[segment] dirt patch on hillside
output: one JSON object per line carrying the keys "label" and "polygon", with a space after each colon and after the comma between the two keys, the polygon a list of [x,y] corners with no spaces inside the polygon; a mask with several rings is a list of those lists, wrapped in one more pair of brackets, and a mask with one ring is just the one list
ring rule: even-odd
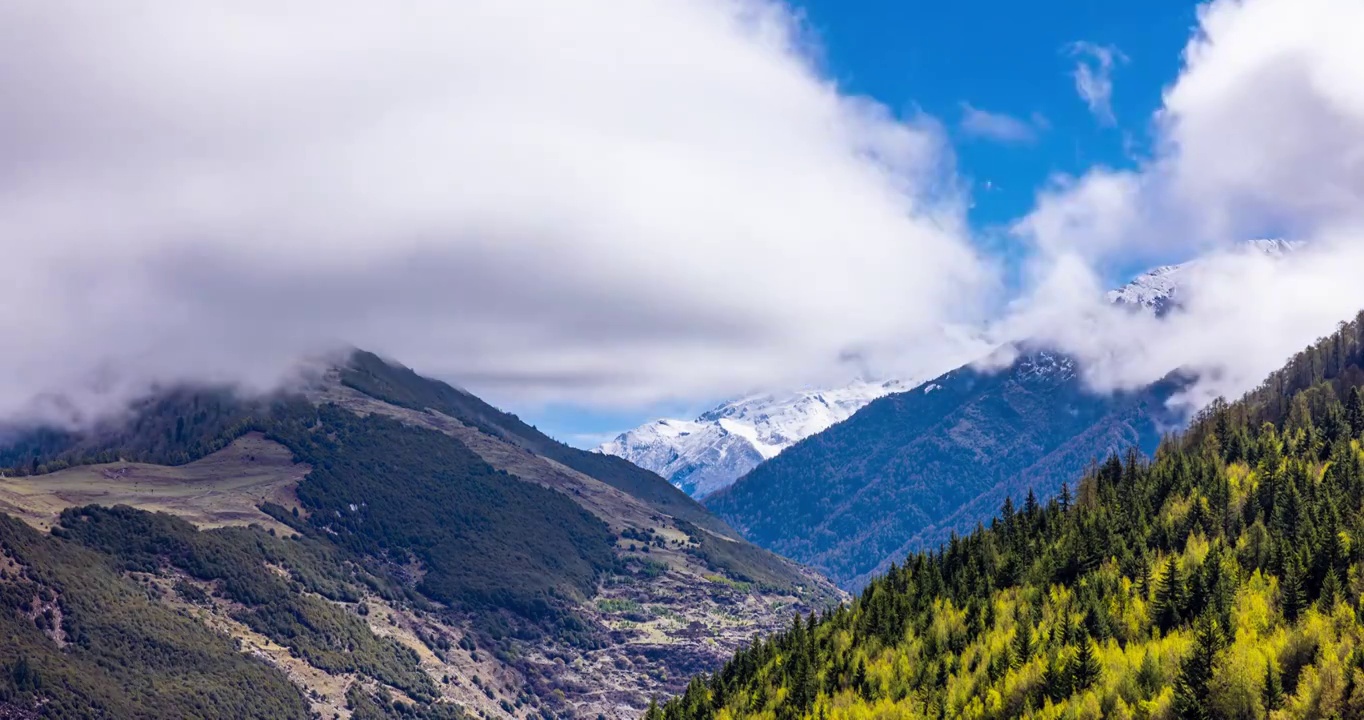
{"label": "dirt patch on hillside", "polygon": [[75,467],[43,475],[20,477],[0,477],[0,511],[13,514],[43,531],[49,530],[63,509],[93,504],[105,506],[126,505],[149,511],[175,514],[203,528],[256,523],[290,535],[293,531],[261,512],[257,506],[268,501],[290,508],[299,506],[293,490],[311,468],[293,462],[291,451],[255,432],[234,440],[228,447],[187,465],[175,466],[120,462]]}

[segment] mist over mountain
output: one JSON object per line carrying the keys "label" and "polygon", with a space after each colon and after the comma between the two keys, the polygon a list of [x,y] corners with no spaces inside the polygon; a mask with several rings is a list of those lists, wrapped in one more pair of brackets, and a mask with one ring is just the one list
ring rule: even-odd
{"label": "mist over mountain", "polygon": [[[511,713],[514,704],[562,717],[630,716],[642,712],[650,696],[682,689],[688,676],[709,669],[754,634],[779,628],[790,611],[824,606],[841,598],[825,579],[741,540],[728,526],[661,478],[620,459],[563,446],[475,396],[368,353],[357,352],[298,392],[251,400],[220,389],[186,387],[158,394],[131,410],[127,421],[86,431],[20,433],[0,450],[0,626],[11,640],[0,649],[0,665],[23,668],[16,683],[0,679],[0,715],[45,706],[84,716],[93,708],[112,708],[122,717],[189,716],[199,693],[221,693],[216,712],[238,717],[305,717],[393,705],[394,695],[428,720]],[[164,682],[177,676],[189,691]]]}
{"label": "mist over mountain", "polygon": [[[1047,348],[1045,341],[1036,340],[997,350],[994,356],[963,366],[910,390],[877,399],[840,423],[797,444],[755,468],[732,485],[705,498],[706,505],[759,545],[813,566],[846,587],[858,588],[894,561],[920,549],[933,547],[991,517],[1006,497],[1019,501],[1029,492],[1046,501],[1093,462],[1132,447],[1149,457],[1165,434],[1181,428],[1191,412],[1183,399],[1200,383],[1197,375],[1173,365],[1159,382],[1131,390],[1104,390],[1089,383],[1077,358]],[[1151,323],[1185,311],[1185,298],[1197,298],[1208,259],[1154,269],[1106,295],[1114,317],[1134,316]],[[1272,262],[1285,262],[1301,248],[1298,244],[1279,240],[1257,240],[1241,244],[1236,252]]]}

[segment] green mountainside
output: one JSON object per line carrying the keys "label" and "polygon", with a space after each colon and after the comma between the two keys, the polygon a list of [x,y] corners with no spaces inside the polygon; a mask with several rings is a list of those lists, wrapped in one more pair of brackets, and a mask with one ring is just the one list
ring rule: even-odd
{"label": "green mountainside", "polygon": [[1017,503],[1008,499],[990,525],[908,558],[868,584],[854,602],[818,616],[799,617],[783,632],[755,643],[715,674],[694,679],[685,693],[647,711],[648,720],[751,717],[796,718],[1040,717],[1055,718],[1364,718],[1364,628],[1359,618],[1364,590],[1364,320],[1363,314],[1297,356],[1241,401],[1209,407],[1183,436],[1167,440],[1149,462],[1134,452],[1109,458],[1043,506],[1030,494]]}
{"label": "green mountainside", "polygon": [[340,376],[344,384],[365,394],[399,406],[419,410],[434,410],[450,416],[487,434],[512,443],[592,477],[648,503],[663,512],[720,535],[737,537],[734,531],[685,493],[657,475],[618,457],[581,450],[552,439],[522,421],[514,415],[500,411],[473,395],[444,383],[425,378],[406,368],[385,361],[373,354],[361,351],[354,354]]}
{"label": "green mountainside", "polygon": [[689,675],[715,667],[752,633],[775,629],[791,608],[824,606],[839,595],[815,575],[738,539],[726,526],[658,477],[630,465],[563,446],[472,396],[361,352],[305,393],[247,402],[226,391],[177,389],[139,404],[128,419],[83,433],[35,431],[6,447],[0,489],[0,542],[7,563],[0,575],[0,630],[17,640],[0,646],[0,717],[140,717],[120,708],[171,707],[162,717],[557,717],[635,716],[651,694],[680,690]]}

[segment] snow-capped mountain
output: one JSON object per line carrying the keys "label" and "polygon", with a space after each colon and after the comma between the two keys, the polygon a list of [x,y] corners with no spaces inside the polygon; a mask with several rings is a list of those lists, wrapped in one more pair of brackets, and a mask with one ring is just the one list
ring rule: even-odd
{"label": "snow-capped mountain", "polygon": [[629,431],[600,446],[596,451],[622,457],[641,467],[656,472],[692,496],[701,498],[730,484],[764,460],[775,456],[795,443],[851,416],[854,412],[880,396],[911,389],[916,383],[858,381],[839,388],[801,391],[793,394],[759,394],[724,403],[692,420],[661,419]]}
{"label": "snow-capped mountain", "polygon": [[[1181,264],[1160,266],[1140,275],[1124,286],[1107,294],[1107,299],[1115,304],[1150,309],[1158,315],[1162,315],[1178,304],[1181,288],[1187,286],[1191,276],[1205,260],[1195,259]],[[1240,243],[1232,252],[1258,253],[1276,257],[1295,251],[1301,247],[1301,242],[1279,239],[1256,239]]]}
{"label": "snow-capped mountain", "polygon": [[[803,391],[791,394],[759,394],[725,403],[693,420],[661,419],[626,432],[598,447],[596,451],[618,456],[659,474],[697,499],[728,486],[762,462],[773,457],[800,440],[827,429],[881,396],[913,389],[922,382],[892,381],[879,383],[859,381],[837,389]],[[1140,275],[1127,284],[1106,294],[1110,302],[1161,315],[1178,305],[1181,293],[1203,260],[1197,259],[1180,264],[1161,266]],[[1040,374],[1074,374],[1073,360],[1040,352],[1024,365],[1022,371]],[[1301,247],[1299,242],[1274,239],[1244,241],[1232,252],[1259,252],[1278,257]],[[931,383],[922,390],[927,393],[936,389]]]}

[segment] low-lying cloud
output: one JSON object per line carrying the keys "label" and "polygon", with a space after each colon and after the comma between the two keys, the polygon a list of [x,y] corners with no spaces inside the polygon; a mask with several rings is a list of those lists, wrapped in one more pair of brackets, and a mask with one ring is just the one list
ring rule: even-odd
{"label": "low-lying cloud", "polygon": [[44,392],[63,391],[81,408],[119,402],[155,382],[212,379],[268,388],[300,358],[348,343],[377,350],[424,370],[506,398],[604,404],[716,395],[839,372],[839,357],[932,335],[971,313],[992,275],[969,243],[951,150],[938,123],[847,94],[816,70],[805,30],[790,9],[769,0],[414,2],[396,6],[329,2],[187,4],[141,1],[114,7],[60,1],[0,5],[0,195],[8,299],[0,311],[0,416],[15,414]]}
{"label": "low-lying cloud", "polygon": [[[1217,0],[1200,8],[1200,28],[1185,50],[1186,66],[1165,93],[1163,107],[1154,119],[1157,137],[1154,155],[1130,172],[1097,168],[1078,178],[1060,178],[1039,194],[1035,210],[1014,227],[1033,246],[1032,290],[996,330],[1004,337],[1030,337],[1078,356],[1091,383],[1102,390],[1143,386],[1180,367],[1203,378],[1185,399],[1194,408],[1217,396],[1234,397],[1250,389],[1293,354],[1364,307],[1364,106],[1364,70],[1350,29],[1364,25],[1364,6],[1352,0]],[[1189,272],[1180,306],[1161,320],[1112,307],[1100,300],[1101,279],[1123,264],[1205,254]],[[1281,258],[1237,250],[1235,241],[1270,234],[1304,242],[1300,249]]]}
{"label": "low-lying cloud", "polygon": [[[869,368],[919,378],[980,354],[983,340],[1033,340],[1076,355],[1096,390],[1136,387],[1182,367],[1202,374],[1187,403],[1239,393],[1364,304],[1364,71],[1351,30],[1364,26],[1364,7],[1353,0],[1216,0],[1204,6],[1181,73],[1166,90],[1151,154],[1130,170],[1100,168],[1051,181],[1012,230],[1028,247],[1026,286],[1000,315],[996,268],[973,247],[948,136],[939,122],[850,95],[820,73],[799,16],[775,0],[677,0],[463,3],[417,0],[398,8],[303,0],[285,5],[242,2],[214,10],[146,0],[107,8],[62,1],[0,6],[0,197],[8,301],[0,306],[0,417],[30,414],[55,392],[80,417],[111,409],[158,383],[207,380],[267,389],[290,377],[299,360],[354,343],[508,401],[635,405],[824,381]],[[1113,308],[1102,299],[1108,280],[1139,265],[1206,255],[1180,308],[1159,319]],[[1082,46],[1075,81],[1095,112],[1105,118],[1116,55]],[[1232,250],[1237,239],[1274,235],[1306,241],[1303,249],[1277,261]],[[1024,126],[976,115],[976,128],[1001,139],[1027,140]]]}

